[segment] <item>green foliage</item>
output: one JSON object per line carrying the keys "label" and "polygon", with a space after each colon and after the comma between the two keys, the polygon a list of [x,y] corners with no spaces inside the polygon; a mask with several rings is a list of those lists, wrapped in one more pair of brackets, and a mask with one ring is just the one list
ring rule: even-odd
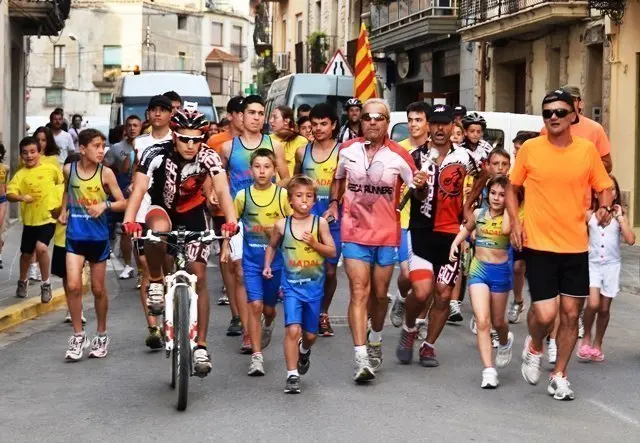
{"label": "green foliage", "polygon": [[322,73],[328,62],[327,53],[329,46],[329,37],[323,32],[315,32],[308,36],[307,42],[309,50],[309,57],[311,66],[310,68],[312,73]]}

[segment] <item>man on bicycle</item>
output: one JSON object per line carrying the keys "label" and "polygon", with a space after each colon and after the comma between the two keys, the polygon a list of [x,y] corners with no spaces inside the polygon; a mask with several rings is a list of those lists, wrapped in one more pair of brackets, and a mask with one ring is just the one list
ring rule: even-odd
{"label": "man on bicycle", "polygon": [[[177,111],[172,118],[173,139],[150,147],[144,152],[134,179],[134,185],[125,214],[123,226],[125,231],[135,237],[140,236],[142,232],[141,226],[133,221],[151,179],[152,184],[148,191],[151,198],[151,206],[145,220],[147,229],[158,231],[169,231],[179,226],[191,231],[209,230],[205,216],[206,198],[202,191],[210,195],[214,189],[218,203],[224,214],[226,222],[222,227],[223,234],[235,234],[237,217],[230,194],[227,177],[219,156],[215,151],[201,147],[210,124],[204,115],[197,111],[197,104],[186,103],[184,110]],[[206,280],[206,266],[210,250],[209,246],[195,241],[187,246],[187,271],[197,276],[196,291],[198,295],[198,318],[197,345],[193,355],[195,373],[203,378],[211,371],[211,362],[206,345],[207,330],[209,319],[209,298]],[[164,305],[163,265],[167,250],[166,244],[146,242],[145,247],[150,276],[147,302],[150,313],[157,315],[163,312]],[[226,247],[220,254],[227,254]]]}

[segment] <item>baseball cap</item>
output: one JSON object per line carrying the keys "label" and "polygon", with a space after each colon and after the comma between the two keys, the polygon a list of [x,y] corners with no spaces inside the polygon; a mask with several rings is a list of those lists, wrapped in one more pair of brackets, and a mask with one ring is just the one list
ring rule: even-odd
{"label": "baseball cap", "polygon": [[454,119],[453,109],[449,106],[440,104],[434,106],[431,110],[428,120],[429,123],[451,123]]}
{"label": "baseball cap", "polygon": [[574,98],[581,98],[581,92],[579,87],[575,86],[566,85],[561,88],[561,89],[569,94]]}
{"label": "baseball cap", "polygon": [[465,106],[461,105],[456,105],[453,109],[453,115],[456,117],[460,116],[464,116],[467,114],[467,110]]}
{"label": "baseball cap", "polygon": [[235,96],[230,99],[227,104],[226,109],[227,113],[238,113],[243,112],[242,103],[243,103],[244,97],[240,96]]}
{"label": "baseball cap", "polygon": [[151,98],[149,102],[148,109],[151,109],[155,107],[160,107],[167,110],[171,111],[172,109],[172,104],[171,100],[167,97],[163,95],[156,95]]}
{"label": "baseball cap", "polygon": [[574,110],[573,99],[571,94],[562,89],[556,89],[545,96],[542,102],[542,107],[546,104],[559,101],[563,102],[567,104]]}

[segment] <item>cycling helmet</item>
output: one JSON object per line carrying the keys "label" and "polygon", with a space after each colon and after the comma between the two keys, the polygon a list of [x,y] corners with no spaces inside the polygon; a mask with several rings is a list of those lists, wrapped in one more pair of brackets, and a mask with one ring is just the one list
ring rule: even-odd
{"label": "cycling helmet", "polygon": [[483,130],[486,129],[486,120],[481,115],[476,112],[471,112],[462,118],[462,124],[465,130],[472,124],[476,124],[481,126]]}
{"label": "cycling helmet", "polygon": [[344,105],[344,110],[348,110],[351,107],[357,107],[362,108],[362,103],[358,98],[354,97],[347,100]]}
{"label": "cycling helmet", "polygon": [[171,119],[171,126],[174,131],[180,129],[195,129],[199,130],[203,133],[206,133],[210,127],[210,123],[204,114],[200,113],[197,109],[190,108],[186,108],[176,112]]}

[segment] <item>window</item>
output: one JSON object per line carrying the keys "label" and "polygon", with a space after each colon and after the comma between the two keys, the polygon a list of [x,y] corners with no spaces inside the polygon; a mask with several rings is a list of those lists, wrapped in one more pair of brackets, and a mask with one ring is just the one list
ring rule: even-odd
{"label": "window", "polygon": [[281,50],[284,51],[286,50],[287,42],[287,21],[283,16],[282,23],[282,41]]}
{"label": "window", "polygon": [[104,79],[108,81],[114,81],[121,73],[121,64],[122,50],[121,46],[103,46],[103,69]]}
{"label": "window", "polygon": [[184,71],[185,70],[186,58],[186,53],[184,52],[179,52],[178,55],[178,70]]}
{"label": "window", "polygon": [[231,39],[231,54],[243,60],[246,58],[243,53],[244,48],[242,42],[242,32],[243,30],[241,26],[233,26],[232,30]]}
{"label": "window", "polygon": [[63,88],[47,88],[45,92],[45,106],[50,107],[56,107],[63,106]]}
{"label": "window", "polygon": [[207,79],[211,93],[211,94],[216,95],[221,95],[223,90],[223,70],[221,64],[214,64],[212,65],[208,65],[206,69]]}
{"label": "window", "polygon": [[111,104],[112,97],[112,93],[108,92],[106,93],[100,93],[99,98],[101,106],[102,105],[107,105]]}
{"label": "window", "polygon": [[217,22],[212,22],[211,31],[211,45],[216,46],[223,46],[223,23]]}
{"label": "window", "polygon": [[54,69],[58,69],[65,68],[66,64],[66,60],[64,48],[65,48],[64,45],[55,45],[54,48]]}
{"label": "window", "polygon": [[184,15],[178,15],[177,18],[177,26],[178,30],[187,30],[187,24],[188,16]]}
{"label": "window", "polygon": [[297,16],[296,14],[296,22],[297,26],[296,31],[297,29],[296,38],[296,42],[299,42],[298,43],[303,41],[303,23],[302,14],[298,14]]}

